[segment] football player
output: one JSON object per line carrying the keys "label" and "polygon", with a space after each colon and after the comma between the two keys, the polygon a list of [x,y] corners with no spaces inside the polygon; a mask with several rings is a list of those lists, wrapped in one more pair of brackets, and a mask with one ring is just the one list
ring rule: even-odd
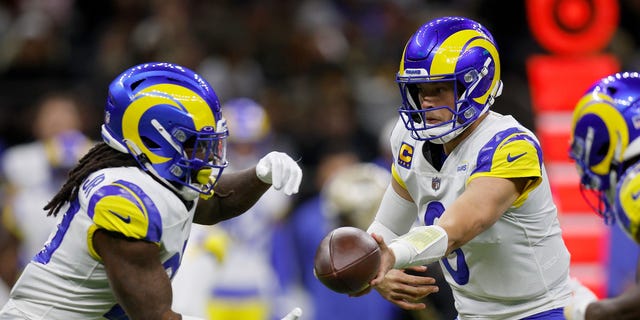
{"label": "football player", "polygon": [[[603,217],[606,223],[617,223],[634,242],[640,243],[640,174],[640,104],[640,74],[636,72],[621,72],[602,78],[590,87],[576,105],[573,115],[570,157],[575,161],[580,178],[581,192],[595,192],[597,202],[590,204],[595,211]],[[640,287],[636,284],[618,296],[597,301],[596,296],[585,288],[577,285],[573,300],[565,309],[565,317],[570,320],[629,319],[640,319]],[[640,275],[640,262],[635,275]]]}
{"label": "football player", "polygon": [[[250,207],[272,186],[288,195],[297,193],[303,175],[299,167],[287,154],[274,151],[261,158],[255,166],[245,170],[221,175],[227,164],[226,145],[228,132],[216,94],[209,84],[193,71],[172,63],[152,62],[130,67],[110,83],[102,128],[103,141],[91,149],[71,171],[64,185],[45,207],[49,215],[59,216],[60,222],[42,249],[29,263],[11,291],[9,300],[0,311],[0,319],[194,319],[171,310],[172,298],[171,280],[178,270],[191,228],[192,223],[210,225],[240,215]],[[288,317],[297,317],[300,310],[294,310]]]}
{"label": "football player", "polygon": [[[368,231],[374,234],[384,253],[379,275],[370,283],[380,294],[402,308],[413,310],[426,308],[419,299],[438,290],[433,278],[416,276],[397,269],[411,268],[415,271],[425,271],[424,265],[439,260],[447,281],[451,286],[459,319],[563,319],[563,309],[572,294],[569,285],[569,253],[563,241],[556,207],[553,201],[539,142],[535,135],[511,116],[497,113],[490,110],[502,90],[499,52],[493,37],[482,24],[464,17],[441,17],[423,24],[411,37],[404,48],[397,77],[403,103],[399,110],[400,118],[390,138],[394,158],[391,182],[383,198],[376,216]],[[422,225],[412,228],[416,217]]]}

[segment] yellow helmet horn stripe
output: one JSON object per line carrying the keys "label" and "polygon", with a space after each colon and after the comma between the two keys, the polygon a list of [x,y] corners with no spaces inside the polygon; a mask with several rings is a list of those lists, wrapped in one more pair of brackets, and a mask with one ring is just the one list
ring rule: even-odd
{"label": "yellow helmet horn stripe", "polygon": [[623,154],[629,142],[629,138],[626,121],[617,109],[613,105],[609,103],[612,100],[604,98],[603,100],[597,99],[593,100],[593,95],[588,95],[589,100],[584,98],[580,100],[579,105],[574,114],[574,127],[578,119],[588,114],[594,114],[604,121],[607,128],[610,139],[611,139],[607,153],[603,160],[597,164],[590,164],[592,171],[599,175],[604,175],[609,172],[611,161],[612,163],[617,145],[621,145],[620,156]]}
{"label": "yellow helmet horn stripe", "polygon": [[152,163],[161,163],[169,160],[170,158],[160,156],[153,153],[149,150],[141,140],[138,130],[138,125],[143,115],[151,108],[159,104],[170,105],[183,110],[191,114],[194,122],[195,129],[199,130],[206,126],[212,126],[215,128],[216,122],[215,117],[207,103],[202,97],[190,89],[174,84],[158,84],[146,88],[137,93],[133,101],[124,113],[122,122],[123,138],[131,141],[140,147],[141,151],[147,155]]}
{"label": "yellow helmet horn stripe", "polygon": [[491,41],[488,40],[484,34],[472,29],[468,29],[454,33],[442,43],[434,57],[433,61],[431,65],[430,75],[436,75],[451,74],[455,73],[457,61],[466,45],[466,51],[472,48],[479,47],[487,50],[494,62],[495,67],[495,71],[490,90],[487,90],[484,95],[473,99],[478,103],[482,104],[486,103],[488,97],[500,78],[500,65],[499,56],[496,48]]}

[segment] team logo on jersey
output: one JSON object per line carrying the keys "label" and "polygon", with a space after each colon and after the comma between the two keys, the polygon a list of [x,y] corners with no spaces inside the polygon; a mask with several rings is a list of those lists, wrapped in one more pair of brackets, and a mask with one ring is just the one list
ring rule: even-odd
{"label": "team logo on jersey", "polygon": [[411,167],[412,158],[414,153],[414,147],[410,145],[405,142],[403,142],[401,146],[398,154],[397,163],[401,166],[408,169]]}
{"label": "team logo on jersey", "polygon": [[440,189],[441,183],[441,179],[438,177],[433,177],[432,180],[432,189],[436,191]]}
{"label": "team logo on jersey", "polygon": [[121,220],[127,224],[131,222],[131,218],[128,214],[126,217],[118,213],[111,210],[108,210],[110,213],[114,215]]}
{"label": "team logo on jersey", "polygon": [[526,154],[527,154],[527,152],[523,152],[523,153],[518,154],[514,156],[511,155],[511,153],[508,153],[507,158],[507,162],[512,162],[520,158]]}

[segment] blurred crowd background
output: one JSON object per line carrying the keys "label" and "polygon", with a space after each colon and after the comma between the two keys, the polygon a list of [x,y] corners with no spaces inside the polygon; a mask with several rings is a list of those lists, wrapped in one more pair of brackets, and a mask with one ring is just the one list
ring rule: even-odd
{"label": "blurred crowd background", "polygon": [[[265,109],[268,122],[267,150],[284,150],[300,161],[305,174],[300,194],[293,197],[278,218],[286,220],[318,197],[334,172],[348,164],[373,162],[389,169],[387,138],[390,123],[396,119],[400,100],[395,75],[405,42],[418,26],[433,18],[448,15],[461,15],[480,21],[493,33],[499,47],[505,88],[495,107],[496,111],[513,115],[529,128],[535,128],[525,64],[527,56],[546,52],[532,37],[525,12],[525,1],[471,0],[124,0],[102,1],[55,0],[2,0],[0,4],[0,153],[12,147],[44,140],[70,128],[78,134],[65,137],[66,155],[50,156],[63,173],[86,148],[86,139],[98,141],[108,83],[129,66],[148,61],[164,61],[179,64],[195,70],[211,83],[222,104],[237,98],[250,98]],[[606,51],[619,59],[622,69],[638,70],[640,66],[640,23],[640,0],[620,0],[620,24]],[[21,180],[37,174],[33,168],[12,170],[5,179]],[[53,176],[48,184],[56,187],[61,176]],[[10,262],[3,257],[0,263],[0,274]],[[0,205],[7,206],[9,197],[0,198]],[[230,122],[231,136],[236,135]],[[28,167],[29,160],[20,164]]]}
{"label": "blurred crowd background", "polygon": [[[202,74],[213,86],[222,102],[237,97],[249,97],[257,100],[267,109],[278,141],[298,155],[311,177],[322,154],[336,148],[351,148],[364,160],[374,159],[378,151],[377,139],[386,120],[395,117],[400,98],[394,80],[404,43],[419,25],[432,18],[445,15],[463,15],[477,20],[490,29],[499,45],[505,90],[495,110],[513,114],[527,126],[533,128],[524,59],[529,55],[545,51],[531,38],[523,1],[473,0],[272,0],[262,1],[240,0],[124,0],[102,1],[46,0],[0,0],[0,141],[4,148],[35,139],[32,126],[36,101],[55,90],[72,94],[80,103],[83,132],[97,140],[109,81],[126,68],[145,61],[169,61],[188,67]],[[620,28],[610,47],[630,69],[638,65],[637,45],[640,35],[640,27],[636,22],[640,8],[638,1],[622,0]],[[313,185],[303,191],[312,192]]]}
{"label": "blurred crowd background", "polygon": [[[286,148],[299,157],[307,172],[305,182],[312,182],[317,163],[323,154],[338,149],[351,149],[363,160],[375,159],[379,150],[378,138],[386,121],[397,116],[400,99],[394,77],[405,42],[418,26],[432,18],[445,15],[462,15],[479,20],[491,30],[500,45],[506,89],[500,107],[510,113],[516,113],[525,124],[532,125],[524,68],[523,56],[538,49],[528,34],[523,3],[519,1],[491,1],[349,0],[345,1],[307,0],[252,1],[156,0],[79,1],[67,0],[15,0],[0,2],[0,139],[6,147],[35,139],[32,127],[35,106],[41,97],[53,91],[69,92],[80,102],[83,132],[95,139],[99,139],[99,130],[108,83],[118,74],[130,66],[147,61],[168,61],[188,67],[202,74],[213,86],[222,102],[237,97],[248,97],[257,100],[268,110],[273,131],[279,138],[277,148]],[[314,192],[314,185],[305,185],[304,196]]]}

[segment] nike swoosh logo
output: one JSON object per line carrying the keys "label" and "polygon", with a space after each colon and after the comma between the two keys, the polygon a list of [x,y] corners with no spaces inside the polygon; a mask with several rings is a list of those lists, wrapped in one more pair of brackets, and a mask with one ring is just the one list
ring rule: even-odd
{"label": "nike swoosh logo", "polygon": [[526,152],[513,156],[511,156],[510,152],[507,156],[507,160],[508,162],[512,162],[525,155],[526,154],[528,153]]}
{"label": "nike swoosh logo", "polygon": [[128,214],[126,217],[119,214],[113,211],[109,210],[108,211],[127,224],[131,222],[131,218]]}
{"label": "nike swoosh logo", "polygon": [[639,191],[637,192],[636,192],[631,195],[633,200],[636,201],[640,196],[640,191]]}

